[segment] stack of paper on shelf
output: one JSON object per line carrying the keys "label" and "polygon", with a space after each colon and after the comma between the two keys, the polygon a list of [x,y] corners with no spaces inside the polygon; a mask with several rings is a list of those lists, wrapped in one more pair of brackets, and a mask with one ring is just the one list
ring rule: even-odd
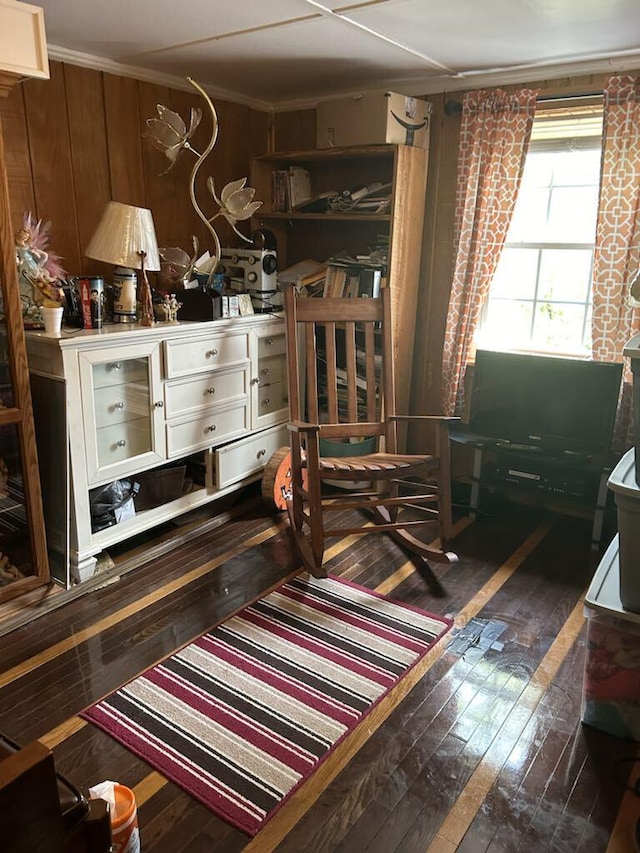
{"label": "stack of paper on shelf", "polygon": [[327,262],[322,263],[311,259],[306,259],[283,270],[278,272],[278,282],[280,286],[291,285],[296,287],[300,295],[306,294],[308,296],[322,295],[324,286],[327,268]]}
{"label": "stack of paper on shelf", "polygon": [[373,182],[368,186],[351,191],[344,191],[328,199],[329,211],[336,213],[372,213],[379,214],[388,212],[390,208],[390,198],[392,187],[390,183]]}
{"label": "stack of paper on shelf", "polygon": [[289,169],[289,201],[290,209],[294,210],[300,205],[312,198],[309,170],[300,167],[292,166]]}

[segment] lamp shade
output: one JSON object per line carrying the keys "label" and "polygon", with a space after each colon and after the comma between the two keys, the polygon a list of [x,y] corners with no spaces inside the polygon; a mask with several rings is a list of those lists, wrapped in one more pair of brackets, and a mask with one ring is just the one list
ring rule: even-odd
{"label": "lamp shade", "polygon": [[141,268],[140,252],[146,252],[144,263],[145,270],[160,271],[160,261],[156,236],[151,210],[112,201],[107,205],[100,222],[90,241],[85,253],[89,257],[115,265],[137,269]]}

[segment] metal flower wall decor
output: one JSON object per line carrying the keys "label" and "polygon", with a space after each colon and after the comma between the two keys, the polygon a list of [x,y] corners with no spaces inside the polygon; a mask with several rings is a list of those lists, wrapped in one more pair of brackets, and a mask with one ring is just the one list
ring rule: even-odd
{"label": "metal flower wall decor", "polygon": [[157,149],[162,150],[169,161],[169,167],[161,174],[166,174],[172,169],[183,149],[190,151],[197,157],[191,172],[189,187],[190,198],[194,209],[211,234],[215,245],[215,268],[221,256],[221,245],[217,232],[212,224],[218,217],[224,217],[237,235],[247,242],[251,241],[235,227],[239,221],[249,219],[263,203],[254,200],[255,190],[247,185],[247,177],[229,183],[224,186],[218,198],[213,178],[209,176],[205,184],[218,208],[212,217],[207,217],[198,203],[195,193],[196,177],[201,166],[216,144],[219,126],[217,113],[213,104],[206,92],[196,81],[189,77],[187,81],[196,89],[203,98],[210,112],[212,120],[212,132],[210,141],[201,154],[191,144],[190,140],[198,127],[202,119],[202,109],[192,108],[188,129],[182,117],[161,104],[157,105],[157,116],[146,120],[147,130],[146,134]]}

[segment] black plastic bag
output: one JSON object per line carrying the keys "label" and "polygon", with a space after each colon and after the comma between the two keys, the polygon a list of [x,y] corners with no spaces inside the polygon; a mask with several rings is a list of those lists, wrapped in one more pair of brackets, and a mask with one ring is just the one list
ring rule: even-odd
{"label": "black plastic bag", "polygon": [[138,493],[140,486],[136,481],[129,479],[123,479],[112,482],[90,490],[89,497],[92,532],[96,532],[105,528],[116,524],[116,518],[115,511],[124,505]]}

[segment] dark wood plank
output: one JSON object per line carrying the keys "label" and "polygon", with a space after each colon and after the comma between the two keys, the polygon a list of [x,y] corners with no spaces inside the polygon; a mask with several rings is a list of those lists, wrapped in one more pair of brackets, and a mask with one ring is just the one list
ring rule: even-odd
{"label": "dark wood plank", "polygon": [[63,64],[51,61],[50,66],[51,80],[29,80],[24,85],[25,102],[36,206],[34,214],[45,222],[52,221],[50,247],[62,257],[65,269],[72,272],[81,269],[81,255],[73,174]]}
{"label": "dark wood plank", "polygon": [[75,274],[90,272],[110,276],[112,272],[111,268],[85,256],[85,250],[99,222],[107,202],[111,200],[103,87],[103,76],[101,72],[70,65],[63,65],[71,151],[72,169],[81,258],[80,268],[69,271]]}
{"label": "dark wood plank", "polygon": [[111,200],[141,207],[145,207],[144,168],[142,153],[143,138],[141,133],[138,82],[132,79],[105,73],[103,79],[106,137],[108,149],[108,163],[110,176]]}
{"label": "dark wood plank", "polygon": [[5,143],[5,168],[8,182],[11,211],[11,226],[15,233],[21,225],[24,213],[35,210],[35,202],[25,110],[23,86],[18,85],[13,88],[6,97],[0,98],[0,123],[2,124]]}

